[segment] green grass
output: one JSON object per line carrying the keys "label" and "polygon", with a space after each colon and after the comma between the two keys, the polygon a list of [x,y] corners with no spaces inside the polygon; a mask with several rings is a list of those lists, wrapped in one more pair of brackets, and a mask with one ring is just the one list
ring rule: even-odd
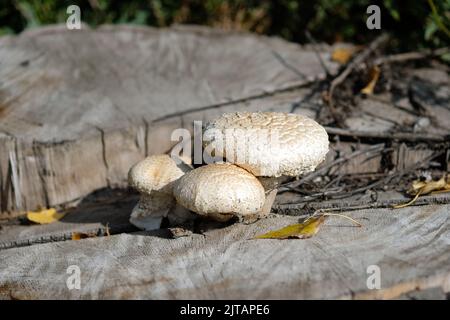
{"label": "green grass", "polygon": [[393,34],[399,49],[406,49],[444,46],[449,44],[450,36],[450,0],[434,0],[402,1],[384,0],[380,1],[366,0],[328,0],[308,1],[286,0],[273,1],[211,0],[149,0],[145,1],[93,0],[76,1],[72,0],[0,0],[0,34],[17,33],[25,29],[53,23],[63,23],[67,18],[66,10],[69,5],[76,4],[81,7],[82,21],[94,27],[106,23],[123,23],[164,27],[176,23],[184,23],[206,25],[231,30],[243,30],[272,35],[277,35],[296,42],[307,42],[304,30],[309,30],[315,39],[331,43],[337,41],[349,41],[357,43],[366,43],[378,35],[379,31],[366,29],[366,7],[371,4],[379,5],[382,13],[381,22],[382,30]]}

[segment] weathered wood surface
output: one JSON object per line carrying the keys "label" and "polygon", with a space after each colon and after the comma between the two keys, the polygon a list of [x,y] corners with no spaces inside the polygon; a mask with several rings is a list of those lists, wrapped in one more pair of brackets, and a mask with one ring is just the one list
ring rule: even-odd
{"label": "weathered wood surface", "polygon": [[[407,196],[402,193],[394,191],[384,192],[375,192],[369,189],[367,192],[353,195],[342,199],[335,199],[308,201],[303,201],[302,196],[294,193],[289,192],[277,195],[272,211],[278,213],[292,215],[300,215],[324,209],[328,210],[344,212],[357,209],[391,208],[395,205],[405,203],[411,200],[411,196]],[[425,195],[418,198],[414,203],[416,205],[441,204],[450,204],[450,193],[440,193],[442,194]]]}
{"label": "weathered wood surface", "polygon": [[[138,200],[138,195],[129,193],[125,190],[105,191],[94,195],[91,200],[85,200],[75,208],[67,210],[67,214],[59,221],[46,225],[31,224],[23,218],[0,221],[0,249],[6,249],[44,243],[71,240],[74,234],[82,234],[87,236],[98,237],[128,232],[134,232],[138,230],[128,222],[132,209]],[[278,195],[272,208],[271,212],[280,214],[305,217],[317,210],[322,209],[332,210],[336,212],[348,212],[359,209],[390,208],[394,205],[407,202],[411,199],[400,192],[390,191],[377,193],[371,192],[355,195],[341,200],[322,200],[302,202],[302,196],[294,193],[283,193]],[[421,196],[415,203],[416,205],[439,204],[450,204],[450,193]]]}
{"label": "weathered wood surface", "polygon": [[[302,240],[248,240],[256,235],[297,221],[298,217],[277,215],[249,225],[236,224],[220,229],[209,230],[203,235],[196,234],[176,239],[167,239],[166,231],[132,233],[75,241],[41,244],[25,247],[0,250],[0,297],[17,299],[138,298],[234,299],[271,298],[345,298],[405,298],[417,296],[418,292],[441,292],[440,297],[445,298],[445,293],[450,291],[450,230],[449,215],[450,205],[428,205],[395,210],[389,209],[370,209],[354,211],[346,213],[365,224],[363,228],[354,227],[345,220],[330,217],[314,238]],[[78,265],[81,271],[81,290],[68,290],[66,283],[68,275],[65,270],[71,265]],[[369,290],[366,285],[369,265],[378,265],[381,271],[381,290]]]}
{"label": "weathered wood surface", "polygon": [[[124,26],[102,27],[96,30],[69,31],[57,26],[29,31],[18,36],[0,38],[0,218],[10,218],[0,223],[0,298],[407,298],[423,294],[443,297],[450,291],[449,246],[449,195],[443,194],[419,197],[417,204],[434,204],[397,210],[366,208],[372,206],[387,207],[407,200],[403,193],[369,190],[343,199],[321,199],[305,202],[301,193],[284,192],[277,196],[274,211],[292,216],[277,215],[250,225],[238,224],[177,239],[168,239],[167,229],[149,233],[136,232],[127,220],[138,195],[107,188],[125,186],[126,173],[131,165],[146,155],[168,151],[173,144],[169,137],[174,128],[192,129],[192,120],[208,120],[226,111],[276,111],[300,113],[322,121],[326,119],[328,110],[322,99],[325,72],[314,49],[273,38],[193,27],[157,29]],[[443,151],[442,158],[431,167],[443,171],[442,162],[449,162],[448,138],[450,123],[450,78],[446,69],[434,68],[406,69],[393,85],[400,96],[356,97],[355,106],[346,111],[343,128],[330,128],[331,150],[319,170],[356,151],[368,149],[375,142],[384,144],[384,152],[376,154],[365,152],[323,172],[331,175],[384,174],[431,168],[429,163],[419,165],[438,150]],[[296,241],[248,240],[252,236],[293,222],[316,209],[339,208],[364,223],[365,228],[354,228],[342,220],[330,219],[315,238]],[[61,221],[45,226],[23,224],[12,216],[40,206],[69,211]],[[69,291],[66,286],[66,269],[72,263],[80,266],[82,273],[82,290]],[[382,273],[382,290],[368,290],[366,268],[372,264],[380,265]],[[338,66],[329,60],[332,47],[320,46],[320,57],[333,75]],[[80,241],[68,241],[74,232],[98,236]]]}
{"label": "weathered wood surface", "polygon": [[131,211],[136,204],[139,198],[138,194],[133,194],[120,190],[105,190],[102,192],[98,192],[94,195],[85,199],[73,209],[68,209],[65,216],[60,220],[50,224],[44,225],[31,224],[25,219],[12,219],[0,222],[0,249],[25,246],[41,243],[70,240],[74,234],[81,234],[87,236],[103,236],[116,233],[139,231],[129,221]]}

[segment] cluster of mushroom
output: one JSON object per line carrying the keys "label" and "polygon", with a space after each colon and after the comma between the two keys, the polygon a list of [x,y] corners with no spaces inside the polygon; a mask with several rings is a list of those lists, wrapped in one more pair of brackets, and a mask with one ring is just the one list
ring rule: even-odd
{"label": "cluster of mushroom", "polygon": [[[154,229],[159,228],[163,217],[168,217],[170,221],[181,222],[198,215],[221,221],[227,221],[235,216],[245,221],[247,217],[259,218],[269,212],[276,193],[277,181],[283,176],[296,176],[312,171],[324,160],[328,150],[328,136],[324,128],[310,118],[296,114],[269,112],[236,112],[224,114],[207,125],[204,132],[205,147],[214,150],[214,158],[226,160],[221,163],[208,164],[194,169],[188,160],[174,159],[167,155],[150,156],[132,167],[129,172],[129,184],[141,193],[141,199],[133,210],[130,221],[141,229]],[[261,132],[269,133],[258,137]]]}

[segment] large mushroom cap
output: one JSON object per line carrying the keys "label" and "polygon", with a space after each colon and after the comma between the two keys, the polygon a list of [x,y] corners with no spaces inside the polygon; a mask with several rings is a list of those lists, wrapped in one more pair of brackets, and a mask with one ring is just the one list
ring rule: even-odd
{"label": "large mushroom cap", "polygon": [[192,211],[202,215],[207,216],[220,221],[226,221],[236,214],[240,215],[255,214],[262,208],[265,200],[265,192],[263,187],[256,177],[245,170],[232,164],[225,163],[223,164],[212,164],[200,167],[189,172],[179,179],[174,188],[174,195],[178,203]]}
{"label": "large mushroom cap", "polygon": [[[296,114],[269,112],[259,112],[255,113],[245,112],[226,113],[208,124],[205,129],[204,138],[210,149],[214,150],[215,156],[223,156],[228,161],[246,169],[257,176],[277,177],[282,175],[289,176],[296,176],[306,172],[312,171],[324,160],[328,150],[328,136],[324,128],[313,120],[305,116]],[[216,135],[218,131],[222,137]]]}
{"label": "large mushroom cap", "polygon": [[161,155],[156,155],[148,157],[134,165],[129,171],[128,176],[129,185],[141,193],[148,194],[153,191],[158,191],[163,193],[172,194],[172,183],[191,169],[188,165],[182,162],[178,165],[169,155],[163,154]]}

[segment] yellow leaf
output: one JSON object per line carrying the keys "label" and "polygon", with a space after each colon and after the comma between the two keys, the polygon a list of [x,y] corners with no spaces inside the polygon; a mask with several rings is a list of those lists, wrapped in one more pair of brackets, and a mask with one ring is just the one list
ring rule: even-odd
{"label": "yellow leaf", "polygon": [[27,219],[33,222],[40,224],[47,224],[52,223],[59,220],[65,216],[65,213],[59,213],[53,208],[49,208],[51,209],[46,209],[34,212],[30,211],[27,212]]}
{"label": "yellow leaf", "polygon": [[445,174],[442,178],[437,181],[431,181],[426,183],[421,189],[421,194],[427,194],[433,191],[441,190],[445,188],[446,188],[447,182],[446,184]]}
{"label": "yellow leaf", "polygon": [[370,74],[370,80],[366,86],[361,90],[361,93],[369,95],[373,94],[374,89],[377,82],[379,78],[380,72],[380,70],[378,66],[375,66],[371,69]]}
{"label": "yellow leaf", "polygon": [[446,176],[444,175],[443,177],[436,181],[432,180],[427,182],[418,180],[413,181],[410,189],[408,193],[415,195],[420,192],[422,194],[427,194],[436,191],[445,191],[449,189],[450,189],[450,185],[446,182]]}
{"label": "yellow leaf", "polygon": [[413,181],[412,186],[409,192],[410,193],[415,195],[413,199],[406,203],[392,206],[396,209],[403,208],[409,206],[415,203],[419,196],[425,194],[434,193],[449,192],[450,190],[449,185],[446,180],[445,174],[442,178],[436,181],[432,181],[426,182],[418,180]]}
{"label": "yellow leaf", "polygon": [[332,52],[331,59],[341,64],[346,64],[350,59],[356,51],[356,49],[352,47],[338,47]]}
{"label": "yellow leaf", "polygon": [[419,190],[425,186],[426,184],[426,182],[418,180],[414,180],[416,181],[413,181],[412,186],[410,192],[412,194],[417,194]]}
{"label": "yellow leaf", "polygon": [[290,225],[278,230],[269,232],[262,235],[256,236],[255,239],[287,239],[291,238],[304,239],[309,238],[316,234],[319,230],[320,225],[324,222],[325,216],[322,215],[317,217],[312,217],[308,219],[303,223]]}

